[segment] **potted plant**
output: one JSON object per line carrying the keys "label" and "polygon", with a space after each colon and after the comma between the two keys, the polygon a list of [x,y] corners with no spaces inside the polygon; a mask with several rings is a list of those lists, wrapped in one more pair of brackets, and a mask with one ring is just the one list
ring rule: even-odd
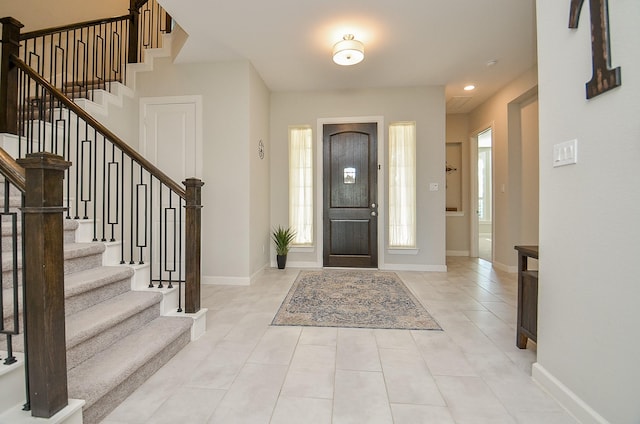
{"label": "potted plant", "polygon": [[285,267],[287,255],[291,244],[295,237],[295,231],[289,227],[285,228],[279,226],[273,230],[272,235],[272,240],[274,241],[276,250],[277,257],[277,261],[278,269],[284,269]]}

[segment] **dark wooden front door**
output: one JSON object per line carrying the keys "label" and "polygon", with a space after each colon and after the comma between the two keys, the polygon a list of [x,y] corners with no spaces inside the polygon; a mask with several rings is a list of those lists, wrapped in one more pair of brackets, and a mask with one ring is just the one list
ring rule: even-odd
{"label": "dark wooden front door", "polygon": [[377,193],[377,123],[358,124],[328,124],[323,126],[323,156],[324,218],[323,227],[324,241],[323,264],[327,267],[377,267],[377,216],[378,212]]}

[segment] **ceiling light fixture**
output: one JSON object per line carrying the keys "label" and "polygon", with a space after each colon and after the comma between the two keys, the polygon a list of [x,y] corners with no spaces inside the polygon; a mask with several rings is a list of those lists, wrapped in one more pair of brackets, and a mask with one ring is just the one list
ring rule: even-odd
{"label": "ceiling light fixture", "polygon": [[364,46],[362,42],[354,39],[354,35],[348,34],[343,37],[343,40],[335,44],[333,48],[333,60],[336,64],[345,66],[354,65],[361,62],[364,58]]}
{"label": "ceiling light fixture", "polygon": [[471,91],[475,89],[475,85],[470,84],[470,85],[465,86],[464,89],[466,91]]}

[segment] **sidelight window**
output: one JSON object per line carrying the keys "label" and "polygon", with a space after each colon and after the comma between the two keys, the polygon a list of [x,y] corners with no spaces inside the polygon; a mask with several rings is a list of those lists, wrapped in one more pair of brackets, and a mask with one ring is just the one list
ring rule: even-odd
{"label": "sidelight window", "polygon": [[415,122],[400,122],[391,124],[389,128],[389,247],[404,248],[416,248],[416,127]]}
{"label": "sidelight window", "polygon": [[313,243],[313,177],[312,130],[308,127],[289,127],[289,223],[291,228],[297,233],[293,245],[309,245]]}

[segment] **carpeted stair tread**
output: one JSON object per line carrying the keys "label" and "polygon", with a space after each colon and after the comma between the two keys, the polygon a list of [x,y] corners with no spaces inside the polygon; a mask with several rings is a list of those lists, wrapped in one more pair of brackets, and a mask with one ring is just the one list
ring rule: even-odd
{"label": "carpeted stair tread", "polygon": [[94,243],[68,243],[64,245],[64,259],[66,260],[71,259],[98,254],[102,254],[106,249],[105,245],[102,243],[96,242]]}
{"label": "carpeted stair tread", "polygon": [[135,272],[131,267],[121,266],[101,266],[101,267],[80,271],[65,276],[65,297],[69,298],[86,292],[133,276]]}
{"label": "carpeted stair tread", "polygon": [[[13,234],[13,224],[9,221],[3,221],[1,227],[1,234],[3,238],[2,245],[2,251],[5,252],[12,250],[12,242],[11,238]],[[75,232],[79,225],[78,221],[65,219],[63,222],[64,239],[66,243],[75,243]],[[17,228],[16,229],[19,236],[22,232],[22,226],[20,222],[20,214],[18,214]],[[20,238],[18,238],[18,243],[20,246]]]}
{"label": "carpeted stair tread", "polygon": [[91,307],[111,298],[130,291],[131,287],[131,279],[135,272],[131,267],[123,266],[95,266],[97,267],[70,273],[65,276],[65,315],[69,316],[83,310]]}
{"label": "carpeted stair tread", "polygon": [[[66,337],[68,350],[81,343],[103,332],[142,311],[154,305],[158,305],[162,299],[162,294],[155,292],[138,292],[130,291],[105,301],[67,317],[66,324]],[[156,313],[159,315],[159,306]]]}
{"label": "carpeted stair tread", "polygon": [[[65,276],[65,297],[67,300],[66,308],[69,308],[68,299],[123,280],[131,278],[135,272],[132,268],[123,266],[113,266],[111,267],[102,267],[94,268],[73,273]],[[13,312],[13,287],[2,288],[2,298],[3,308],[5,315]],[[18,312],[22,313],[22,293],[20,288],[20,292],[18,298]]]}
{"label": "carpeted stair tread", "polygon": [[[107,249],[103,243],[66,243],[64,246],[64,260],[74,259],[87,256],[102,254]],[[7,271],[12,269],[12,258],[8,255],[3,255],[3,262],[2,260],[3,271]],[[21,264],[21,260],[19,259],[19,264]]]}
{"label": "carpeted stair tread", "polygon": [[[87,402],[84,407],[85,411],[92,407],[95,402],[115,389],[127,390],[120,386],[132,383],[138,386],[144,381],[127,381],[139,369],[151,362],[174,342],[189,333],[192,322],[191,318],[171,317],[158,317],[144,327],[120,340],[109,348],[97,354],[68,372],[69,398],[83,399]],[[174,347],[173,351],[171,356],[177,352]],[[133,391],[134,386],[126,395]],[[109,408],[114,409],[117,404]]]}

